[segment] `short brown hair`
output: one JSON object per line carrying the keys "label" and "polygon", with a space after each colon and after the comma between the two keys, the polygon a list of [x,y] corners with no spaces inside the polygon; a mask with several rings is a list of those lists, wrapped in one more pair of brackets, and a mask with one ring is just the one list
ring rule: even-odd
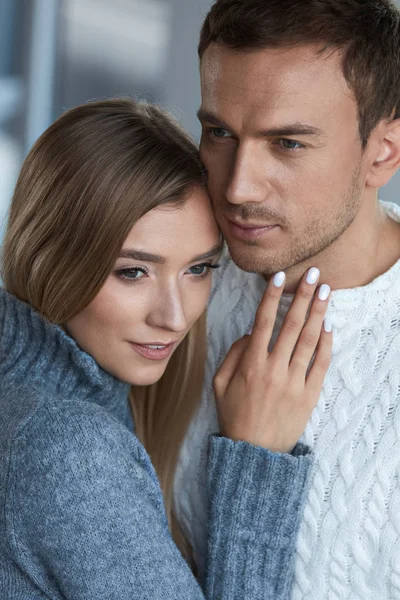
{"label": "short brown hair", "polygon": [[400,12],[390,0],[217,0],[207,15],[202,28],[198,50],[200,60],[210,43],[219,43],[238,50],[257,49],[318,43],[323,44],[323,50],[330,48],[341,50],[343,55],[343,74],[358,104],[360,138],[365,148],[371,132],[381,120],[400,117]]}

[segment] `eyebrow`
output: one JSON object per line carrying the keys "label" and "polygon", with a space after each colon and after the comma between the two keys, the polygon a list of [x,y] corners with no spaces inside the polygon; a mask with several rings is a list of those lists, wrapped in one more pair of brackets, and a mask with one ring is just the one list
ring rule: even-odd
{"label": "eyebrow", "polygon": [[[160,255],[152,254],[145,252],[132,249],[123,249],[119,254],[119,258],[129,258],[135,260],[160,264],[164,264],[168,261],[166,258]],[[214,257],[222,252],[222,246],[219,244],[211,249],[205,253],[197,256],[193,258],[189,262],[195,262],[203,260]]]}
{"label": "eyebrow", "polygon": [[[266,137],[280,137],[298,135],[308,135],[321,136],[325,135],[322,129],[309,125],[297,122],[261,131],[260,134]],[[206,111],[203,109],[198,109],[197,116],[200,121],[206,121],[213,124],[217,127],[231,131],[230,127],[210,112]]]}

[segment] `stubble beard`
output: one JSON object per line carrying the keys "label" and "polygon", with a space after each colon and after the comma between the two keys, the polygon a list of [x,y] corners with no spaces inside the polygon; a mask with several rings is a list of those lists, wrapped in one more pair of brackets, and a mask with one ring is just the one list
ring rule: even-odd
{"label": "stubble beard", "polygon": [[263,274],[267,278],[280,271],[287,271],[293,267],[306,262],[327,250],[348,228],[353,222],[359,210],[362,195],[359,182],[361,165],[359,163],[354,170],[351,182],[347,192],[342,195],[341,201],[337,208],[328,215],[319,215],[308,221],[307,226],[298,236],[292,237],[289,246],[278,254],[260,247],[257,242],[241,243],[239,247],[235,244],[228,243],[229,250],[232,258],[238,267],[245,271]]}

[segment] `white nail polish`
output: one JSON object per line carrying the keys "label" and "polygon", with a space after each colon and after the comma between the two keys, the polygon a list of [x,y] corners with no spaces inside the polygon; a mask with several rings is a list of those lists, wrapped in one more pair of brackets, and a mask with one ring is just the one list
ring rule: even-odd
{"label": "white nail polish", "polygon": [[326,317],[323,324],[324,328],[325,331],[329,333],[332,332],[332,322],[330,318],[331,317]]}
{"label": "white nail polish", "polygon": [[317,281],[320,275],[320,272],[318,268],[313,267],[311,268],[310,268],[307,274],[306,281],[309,284],[315,284]]}
{"label": "white nail polish", "polygon": [[320,288],[318,294],[318,298],[321,300],[325,301],[328,297],[330,293],[331,289],[329,285],[325,284],[323,284]]}
{"label": "white nail polish", "polygon": [[273,281],[274,285],[279,288],[280,287],[281,287],[285,280],[286,276],[284,272],[279,272],[275,274]]}

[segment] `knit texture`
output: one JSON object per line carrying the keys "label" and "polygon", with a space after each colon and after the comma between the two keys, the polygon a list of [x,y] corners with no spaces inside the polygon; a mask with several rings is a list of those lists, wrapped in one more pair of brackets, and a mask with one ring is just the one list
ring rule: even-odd
{"label": "knit texture", "polygon": [[[135,436],[128,403],[128,387],[101,369],[62,329],[47,322],[28,306],[0,289],[0,600],[121,600],[284,599],[292,579],[295,540],[311,462],[308,449],[299,445],[294,456],[275,454],[263,449],[217,437],[211,438],[208,477],[210,524],[210,557],[206,564],[207,577],[203,592],[170,537],[160,487],[149,457]],[[277,495],[282,495],[283,502],[276,501]]]}
{"label": "knit texture", "polygon": [[[394,600],[400,597],[400,371],[400,260],[388,271],[366,286],[333,292],[328,313],[333,322],[333,357],[319,401],[306,428],[302,441],[314,449],[316,457],[297,543],[294,583],[291,595],[292,600]],[[234,341],[249,331],[266,284],[262,277],[239,270],[226,253],[215,281],[209,309],[208,324],[209,346],[206,383],[201,406],[186,438],[181,454],[176,480],[176,503],[181,520],[195,547],[199,569],[203,569],[205,546],[204,525],[206,521],[206,439],[210,433],[219,431],[211,383],[212,377]],[[292,299],[288,294],[282,298],[273,338],[274,343]],[[400,222],[400,207],[393,204],[381,203],[391,218]]]}

